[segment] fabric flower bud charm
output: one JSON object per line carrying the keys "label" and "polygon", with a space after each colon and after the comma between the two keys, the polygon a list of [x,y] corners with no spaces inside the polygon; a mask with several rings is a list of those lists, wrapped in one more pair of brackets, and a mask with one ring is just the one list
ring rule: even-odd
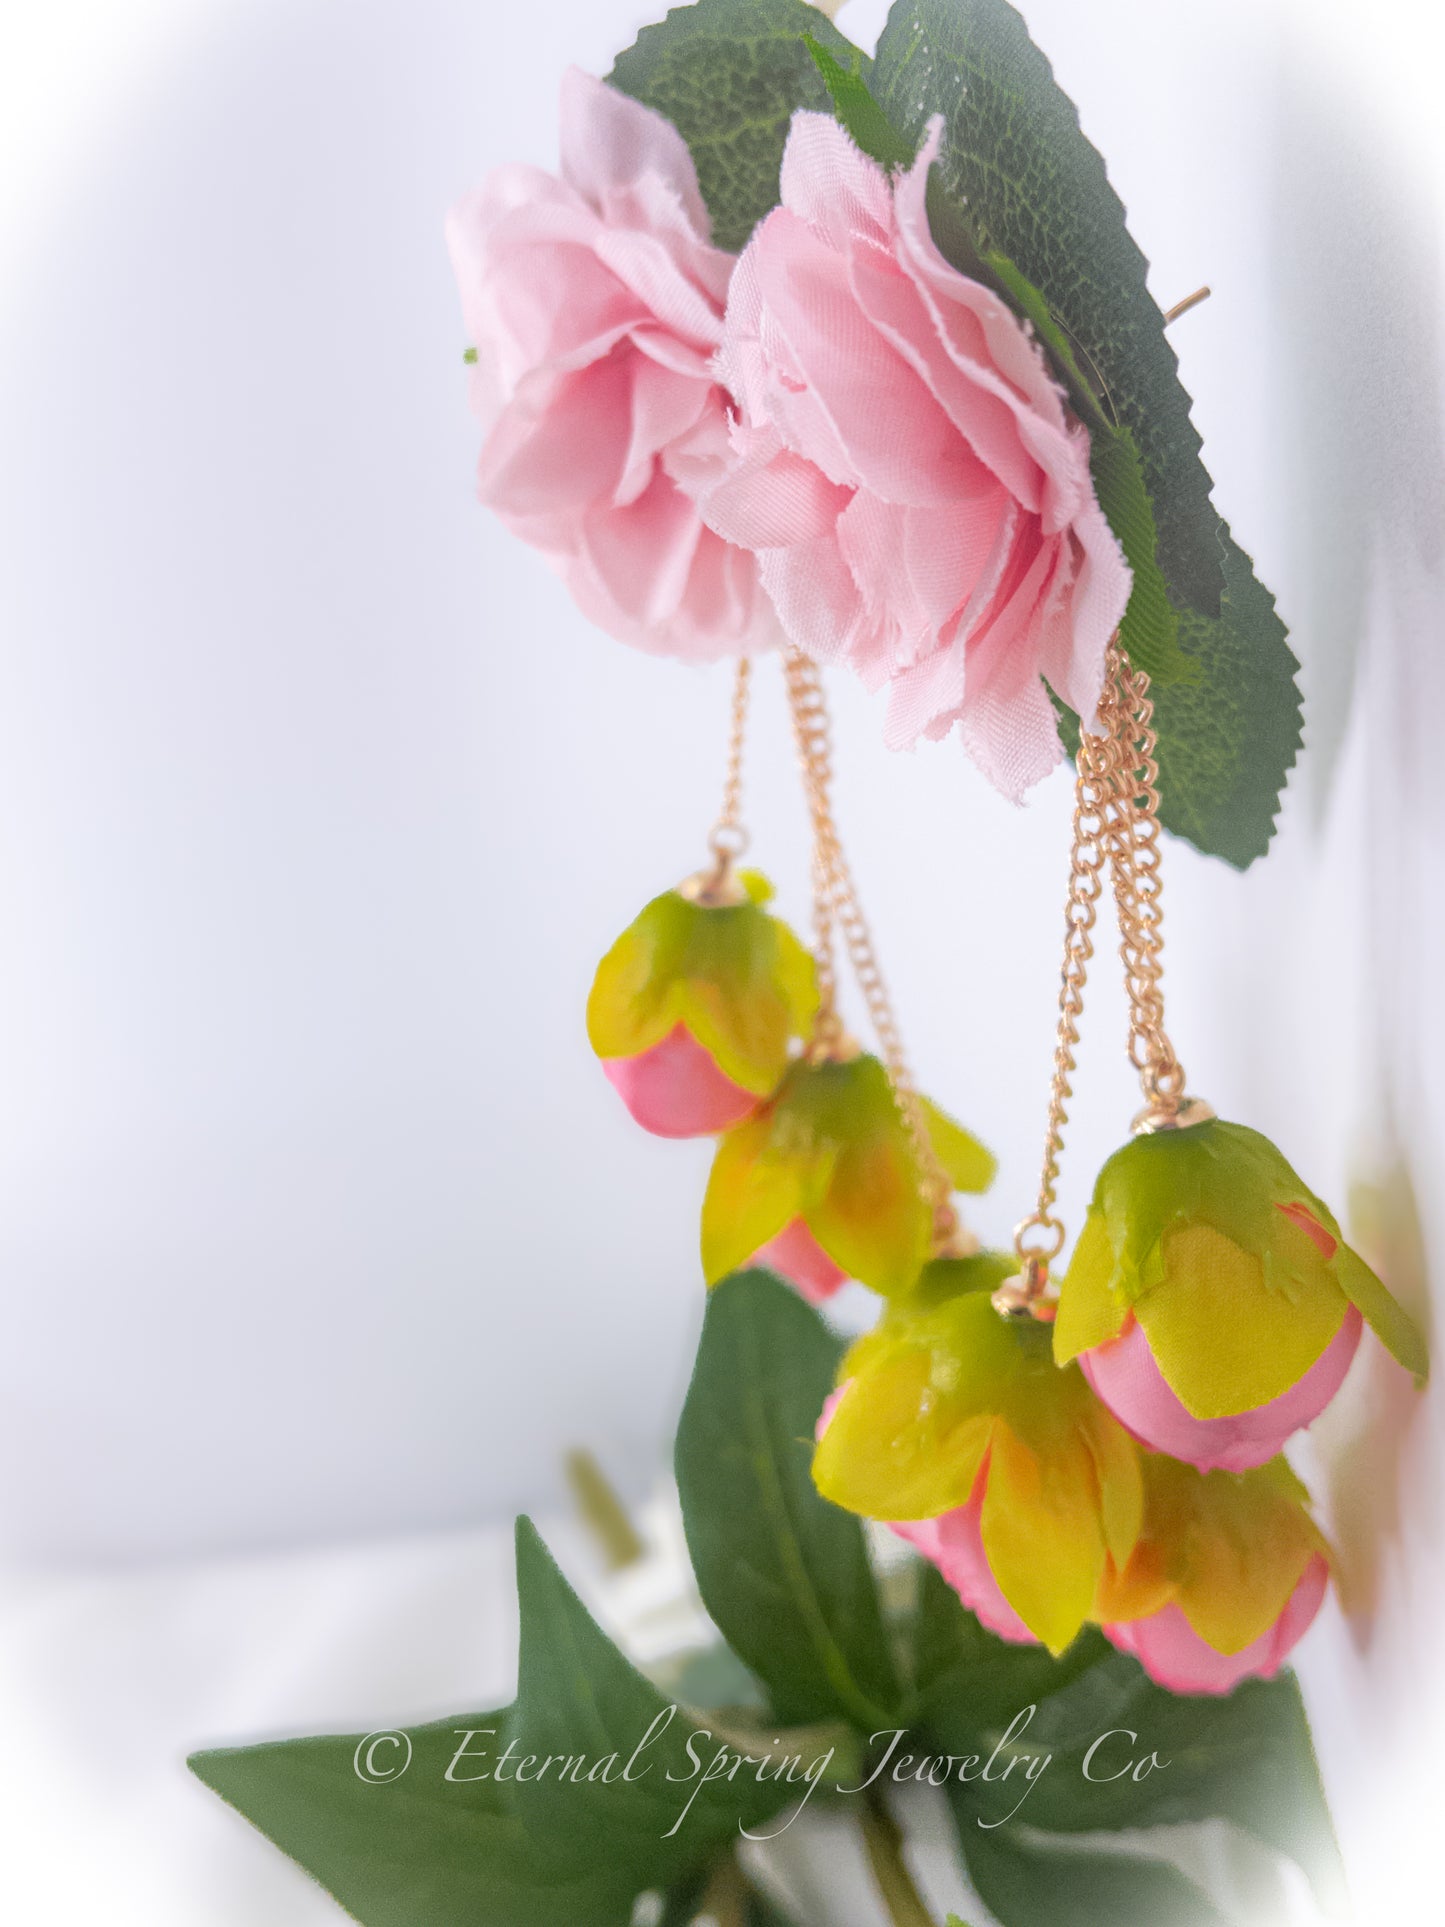
{"label": "fabric flower bud charm", "polygon": [[806,1035],[818,1004],[813,959],[788,927],[764,909],[772,888],[757,872],[745,871],[691,881],[654,899],[614,944],[598,967],[587,1005],[588,1039],[635,1120],[656,1136],[683,1138],[720,1133],[750,1115],[783,1078],[793,1041]]}
{"label": "fabric flower bud charm", "polygon": [[1131,1559],[1120,1569],[1111,1566],[1101,1590],[1099,1614],[1105,1635],[1117,1648],[1136,1657],[1153,1680],[1176,1693],[1225,1694],[1246,1677],[1272,1678],[1314,1620],[1329,1587],[1329,1547],[1307,1511],[1308,1495],[1283,1458],[1241,1474],[1218,1471],[1203,1473],[1162,1455],[1145,1454],[1142,1462],[1146,1499],[1143,1531]]}
{"label": "fabric flower bud charm", "polygon": [[1111,1570],[1128,1572],[1142,1526],[1144,1498],[1137,1447],[1090,1390],[1078,1367],[1055,1368],[1046,1327],[1030,1319],[1000,1319],[991,1294],[1016,1268],[1014,1261],[987,1252],[969,1259],[939,1259],[926,1266],[909,1294],[888,1307],[879,1325],[852,1348],[841,1369],[842,1389],[825,1413],[813,1466],[815,1483],[826,1498],[865,1517],[886,1521],[934,1564],[986,1627],[1008,1640],[1041,1642],[1057,1655],[1095,1613],[1100,1587]]}
{"label": "fabric flower bud charm", "polygon": [[[799,1060],[791,1065],[775,1095],[752,1116],[721,1139],[713,1164],[702,1211],[702,1259],[709,1286],[748,1263],[769,1265],[817,1303],[851,1277],[886,1295],[906,1289],[930,1255],[934,1215],[923,1194],[919,1163],[882,1062],[870,1054]],[[996,1160],[977,1140],[928,1100],[921,1100],[923,1119],[939,1162],[957,1190],[976,1192],[988,1188]]]}
{"label": "fabric flower bud charm", "polygon": [[1142,1443],[1203,1469],[1246,1470],[1272,1459],[1291,1435],[1312,1422],[1338,1391],[1367,1322],[1401,1364],[1423,1379],[1428,1365],[1420,1334],[1369,1267],[1342,1239],[1339,1224],[1265,1137],[1239,1124],[1210,1120],[1135,1137],[1105,1164],[1063,1285],[1053,1332],[1058,1363],[1077,1360],[1099,1396]]}

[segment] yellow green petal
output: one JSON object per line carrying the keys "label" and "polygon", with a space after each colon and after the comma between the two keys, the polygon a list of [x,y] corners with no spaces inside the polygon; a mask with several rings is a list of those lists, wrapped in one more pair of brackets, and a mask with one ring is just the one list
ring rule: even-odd
{"label": "yellow green petal", "polygon": [[926,1125],[934,1150],[956,1190],[972,1194],[987,1191],[997,1172],[997,1159],[979,1140],[926,1097],[921,1101]]}
{"label": "yellow green petal", "polygon": [[899,1349],[848,1386],[814,1455],[813,1478],[823,1497],[867,1518],[891,1520],[930,1518],[967,1503],[987,1451],[996,1421],[991,1413],[939,1410],[931,1395],[931,1361],[926,1351],[911,1347]]}
{"label": "yellow green petal", "polygon": [[778,1155],[771,1143],[771,1117],[766,1107],[762,1114],[749,1119],[721,1138],[713,1162],[702,1208],[701,1229],[702,1263],[709,1286],[746,1264],[753,1254],[802,1213],[810,1169],[808,1163]]}
{"label": "yellow green petal", "polygon": [[1101,1514],[1106,1548],[1116,1567],[1123,1568],[1132,1556],[1143,1529],[1145,1500],[1138,1448],[1108,1410],[1095,1400],[1090,1400],[1080,1427],[1092,1455],[1100,1494]]}
{"label": "yellow green petal", "polygon": [[1200,1476],[1193,1517],[1186,1529],[1186,1552],[1175,1595],[1192,1628],[1215,1650],[1228,1654],[1239,1653],[1263,1635],[1281,1615],[1311,1559],[1326,1550],[1324,1540],[1298,1501],[1285,1496],[1268,1480],[1214,1471]]}
{"label": "yellow green petal", "polygon": [[1127,1316],[1127,1305],[1112,1289],[1116,1268],[1114,1252],[1103,1213],[1091,1206],[1061,1287],[1060,1300],[1053,1330],[1054,1360],[1064,1365],[1083,1352],[1118,1336]]}
{"label": "yellow green petal", "polygon": [[1350,1247],[1342,1244],[1333,1266],[1341,1288],[1394,1358],[1423,1385],[1429,1373],[1429,1358],[1424,1338],[1418,1327],[1365,1261]]}
{"label": "yellow green petal", "polygon": [[916,1174],[900,1139],[890,1136],[870,1142],[845,1144],[839,1150],[826,1194],[806,1212],[807,1222],[818,1242],[844,1271],[885,1295],[907,1289],[928,1257],[932,1216],[919,1191]]}
{"label": "yellow green petal", "polygon": [[1191,1223],[1169,1231],[1163,1240],[1164,1281],[1140,1297],[1134,1308],[1162,1374],[1191,1415],[1202,1420],[1226,1416],[1264,1404],[1291,1389],[1320,1356],[1343,1323],[1347,1301],[1325,1265],[1298,1277],[1291,1292],[1266,1288],[1261,1257],[1240,1247],[1209,1223]]}
{"label": "yellow green petal", "polygon": [[1093,1462],[1081,1438],[1042,1453],[1035,1451],[1002,1422],[994,1432],[981,1520],[983,1545],[989,1565],[1006,1599],[1035,1636],[1056,1656],[1072,1642],[1092,1609],[1106,1562]]}

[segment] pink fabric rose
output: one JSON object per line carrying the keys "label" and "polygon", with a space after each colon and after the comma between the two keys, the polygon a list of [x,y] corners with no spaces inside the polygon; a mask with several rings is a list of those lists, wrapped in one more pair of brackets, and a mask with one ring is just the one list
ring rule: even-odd
{"label": "pink fabric rose", "polygon": [[446,231],[468,330],[477,352],[471,397],[485,428],[477,492],[511,530],[547,554],[585,613],[612,635],[654,652],[701,661],[757,649],[775,639],[777,629],[752,556],[703,526],[692,498],[726,454],[728,398],[713,370],[733,257],[708,245],[709,224],[686,143],[662,116],[574,69],[564,78],[561,100],[562,179],[523,165],[504,166],[452,210]]}
{"label": "pink fabric rose", "polygon": [[936,123],[911,170],[895,179],[858,150],[830,116],[795,114],[781,170],[782,204],[758,226],[734,273],[718,370],[739,401],[728,472],[701,499],[711,527],[758,552],[763,579],[790,641],[814,659],[849,661],[871,687],[890,686],[885,738],[894,747],[943,736],[957,723],[969,755],[1005,794],[1016,799],[1063,756],[1045,681],[1090,724],[1102,683],[1104,653],[1128,601],[1132,577],[1093,494],[1087,434],[1071,417],[1036,345],[1004,301],[948,264],[929,234],[924,192],[941,131]]}

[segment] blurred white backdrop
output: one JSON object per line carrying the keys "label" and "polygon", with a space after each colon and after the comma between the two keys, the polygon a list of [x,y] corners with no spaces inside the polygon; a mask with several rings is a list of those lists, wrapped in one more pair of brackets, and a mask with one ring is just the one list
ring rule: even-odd
{"label": "blurred white backdrop", "polygon": [[[503,8],[476,0],[56,0],[4,9],[0,91],[0,1217],[0,1544],[22,1599],[100,1571],[481,1524],[561,1501],[560,1454],[583,1440],[636,1495],[663,1461],[701,1312],[695,1221],[708,1152],[638,1135],[586,1052],[581,1007],[596,957],[647,897],[696,865],[720,784],[727,679],[643,659],[586,628],[545,566],[475,507],[459,316],[440,235],[451,198],[505,158],[554,163],[556,80],[570,61],[600,72],[656,8],[630,0]],[[1278,595],[1305,664],[1311,749],[1291,785],[1275,855],[1245,878],[1169,846],[1171,1025],[1199,1088],[1274,1135],[1318,1188],[1346,1198],[1402,1295],[1422,1307],[1439,1216],[1443,778],[1429,732],[1444,708],[1439,230],[1445,143],[1433,98],[1433,10],[1409,0],[1331,4],[1034,0],[1027,16],[1108,161],[1164,303],[1209,280],[1215,297],[1175,330],[1221,504]],[[1030,1198],[1050,1055],[1069,783],[1057,777],[1017,812],[989,792],[952,744],[890,757],[869,699],[837,686],[841,819],[922,1081],[1000,1150],[1001,1178],[978,1218],[1000,1237]],[[1438,1584],[1439,1419],[1366,1358],[1317,1469],[1334,1501],[1349,1612],[1315,1635],[1306,1670],[1363,1910],[1402,1904],[1376,1802],[1411,1803],[1401,1709],[1442,1708],[1441,1673],[1412,1674]],[[747,778],[756,856],[802,916],[803,823],[775,679],[764,672]],[[1093,998],[1065,1201],[1072,1211],[1133,1109],[1112,993]],[[229,1730],[316,1718],[310,1699],[228,1698]],[[871,45],[884,0],[852,0],[839,24]],[[361,1685],[329,1717],[367,1719]]]}

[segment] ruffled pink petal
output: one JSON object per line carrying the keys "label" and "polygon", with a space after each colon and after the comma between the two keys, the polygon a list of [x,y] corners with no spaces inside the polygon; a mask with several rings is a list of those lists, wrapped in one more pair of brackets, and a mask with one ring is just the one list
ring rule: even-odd
{"label": "ruffled pink petal", "polygon": [[[1073,419],[1036,341],[1004,301],[947,263],[927,228],[926,185],[941,133],[935,123],[914,166],[896,180],[856,149],[828,116],[796,115],[783,161],[783,203],[758,226],[734,273],[717,367],[739,411],[726,478],[709,490],[702,509],[711,526],[761,552],[762,579],[786,636],[810,657],[847,660],[870,687],[891,686],[885,740],[899,747],[958,728],[969,754],[1004,793],[1017,798],[1062,758],[1049,686],[1089,721],[1095,715],[1107,644],[1126,608],[1132,578],[1093,494],[1087,436]],[[818,479],[810,490],[796,465],[810,464]]]}
{"label": "ruffled pink petal", "polygon": [[1181,1608],[1173,1603],[1142,1619],[1103,1625],[1103,1633],[1119,1650],[1134,1655],[1153,1680],[1175,1693],[1225,1695],[1247,1677],[1273,1678],[1315,1619],[1328,1589],[1329,1567],[1324,1557],[1313,1556],[1277,1622],[1249,1646],[1233,1656],[1219,1653],[1195,1632]]}
{"label": "ruffled pink petal", "polygon": [[985,1627],[1005,1640],[1022,1644],[1039,1643],[1002,1593],[985,1554],[980,1523],[989,1466],[986,1460],[967,1504],[931,1520],[893,1522],[890,1528],[933,1564]]}
{"label": "ruffled pink petal", "polygon": [[709,224],[686,143],[666,119],[602,83],[574,70],[562,89],[562,180],[530,168],[504,168],[451,211],[447,232],[476,363],[471,379],[473,405],[485,428],[477,491],[515,533],[545,553],[586,613],[611,634],[649,651],[698,661],[764,649],[778,641],[778,624],[751,550],[727,545],[703,525],[695,501],[727,464],[730,399],[714,372],[734,259],[708,243]]}
{"label": "ruffled pink petal", "polygon": [[756,1109],[760,1099],[727,1077],[684,1025],[680,1024],[649,1050],[627,1057],[602,1059],[602,1068],[636,1122],[652,1134],[673,1139],[713,1135],[734,1126]]}
{"label": "ruffled pink petal", "polygon": [[780,196],[783,207],[817,230],[835,249],[844,250],[856,235],[885,245],[893,225],[892,196],[887,176],[877,164],[863,155],[833,115],[799,110],[793,117],[780,168]]}
{"label": "ruffled pink petal", "polygon": [[650,226],[654,209],[639,210],[636,199],[638,183],[652,178],[668,188],[690,239],[705,243],[710,235],[710,220],[699,190],[694,163],[683,136],[666,117],[574,66],[564,73],[560,93],[560,140],[562,177],[613,226]]}
{"label": "ruffled pink petal", "polygon": [[[847,1280],[847,1275],[821,1247],[804,1221],[798,1217],[751,1256],[748,1264],[765,1266],[789,1281],[810,1304],[819,1305],[835,1294]],[[832,1404],[824,1409],[831,1416]]]}
{"label": "ruffled pink petal", "polygon": [[809,228],[782,212],[765,219],[752,241],[758,279],[769,322],[786,348],[790,383],[772,397],[774,419],[788,444],[838,479],[867,487],[894,503],[938,504],[971,494],[978,488],[976,458],[920,378],[861,312],[847,260]]}
{"label": "ruffled pink petal", "polygon": [[1239,1473],[1273,1459],[1293,1434],[1309,1425],[1333,1399],[1344,1380],[1360,1340],[1364,1321],[1355,1306],[1349,1306],[1339,1329],[1312,1366],[1288,1391],[1260,1406],[1233,1416],[1201,1421],[1190,1414],[1163,1377],[1144,1332],[1131,1313],[1120,1336],[1081,1354],[1079,1363],[1094,1392],[1134,1437],[1146,1446],[1207,1471],[1215,1468]]}

